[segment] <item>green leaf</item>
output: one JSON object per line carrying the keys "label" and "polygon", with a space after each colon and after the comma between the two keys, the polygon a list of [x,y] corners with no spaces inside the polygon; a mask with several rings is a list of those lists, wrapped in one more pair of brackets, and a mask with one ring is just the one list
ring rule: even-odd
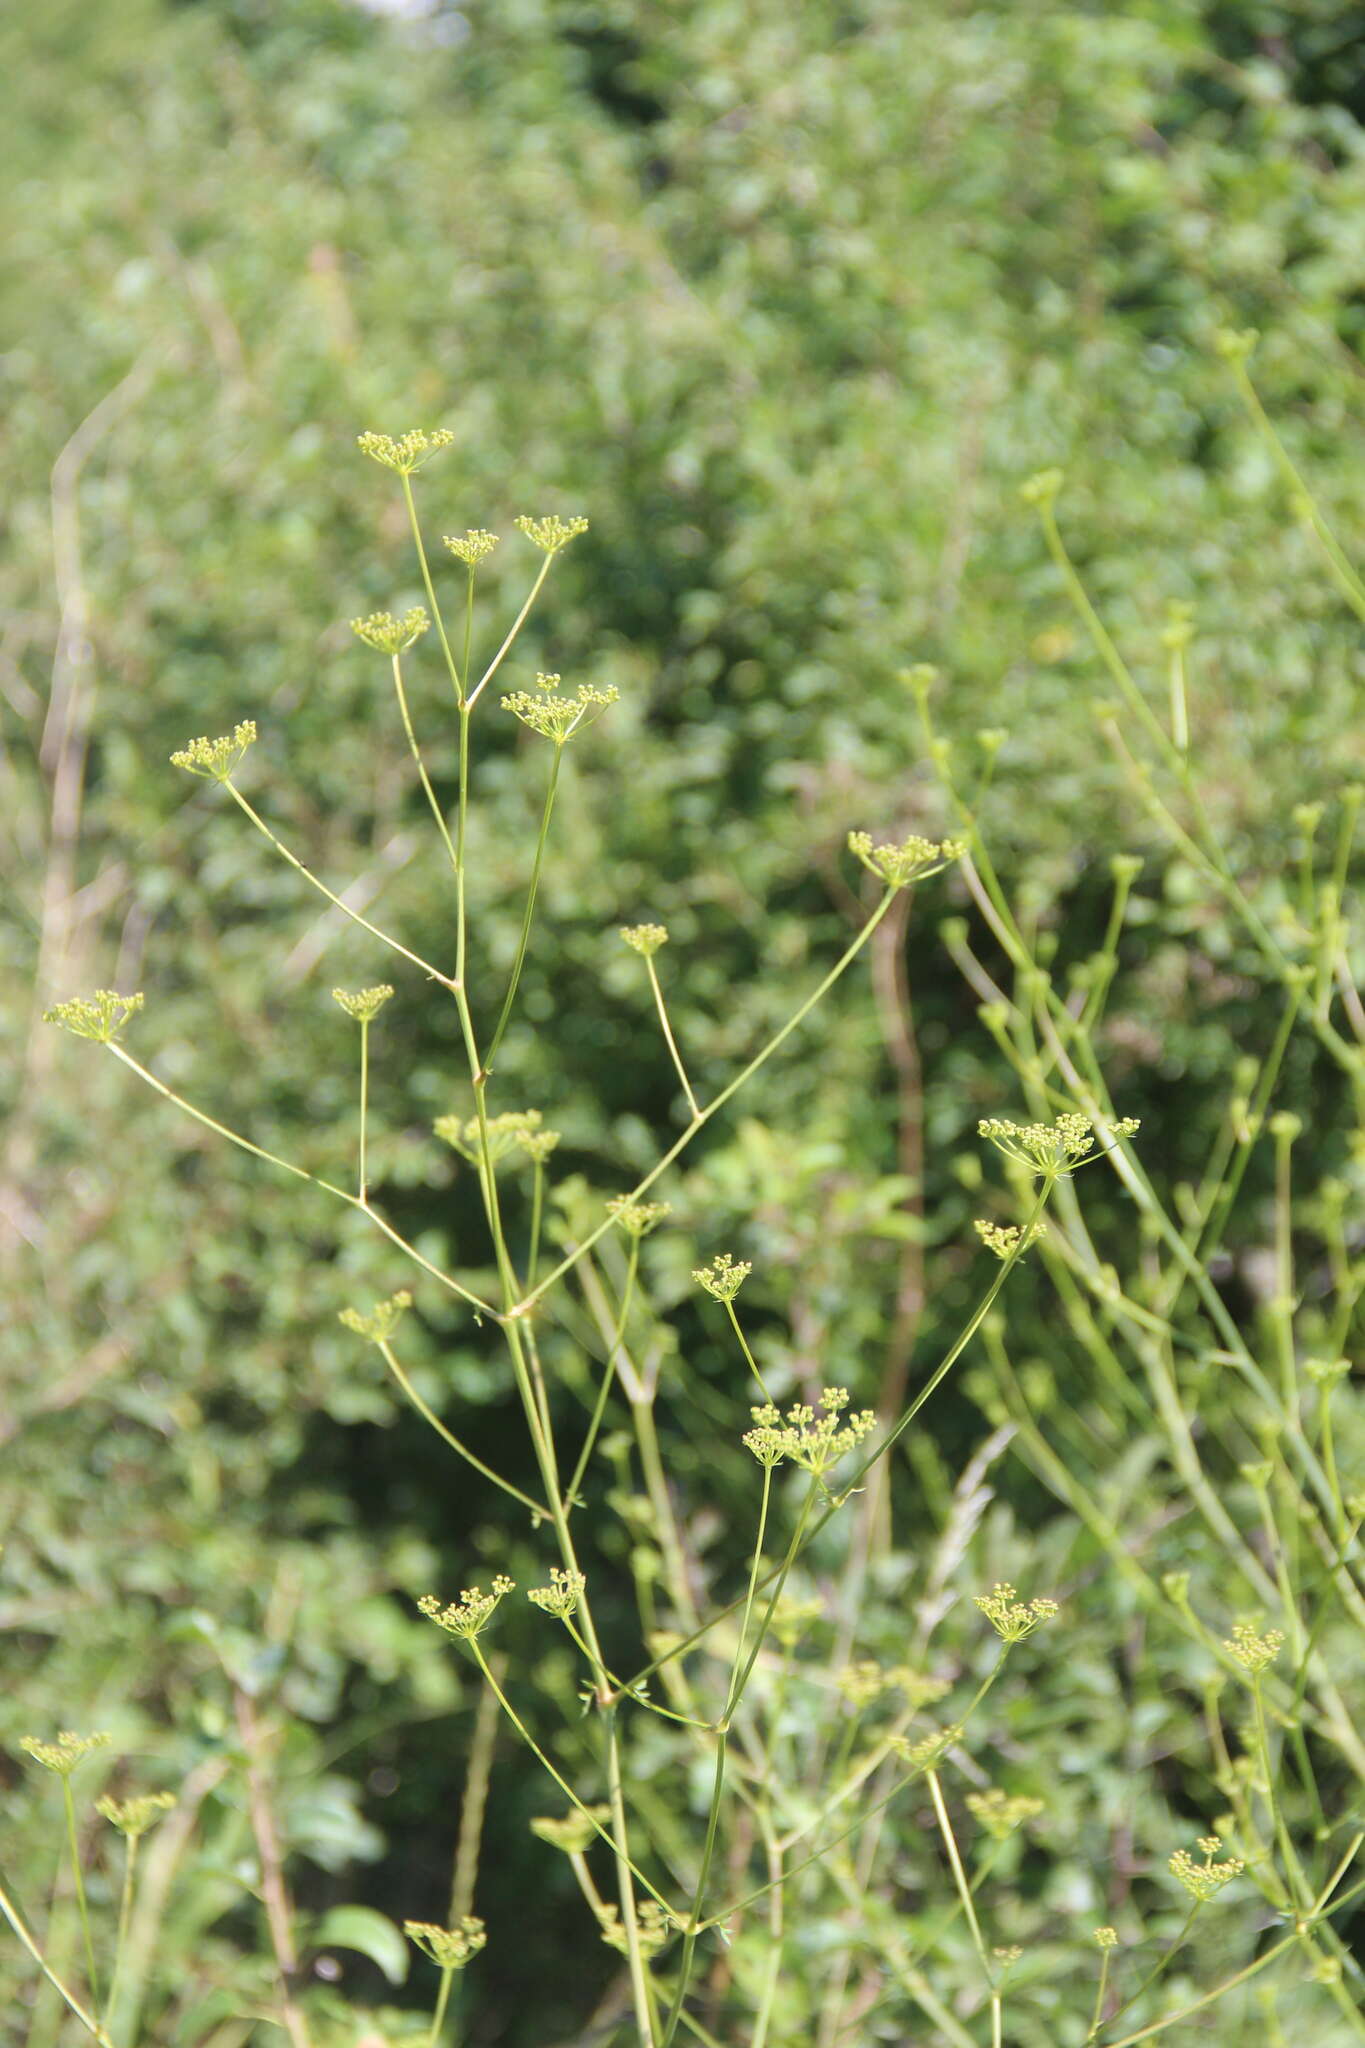
{"label": "green leaf", "polygon": [[313,1944],[318,1947],[339,1947],[357,1951],[376,1964],[391,1984],[398,1985],[405,1981],[409,1963],[408,1947],[398,1927],[379,1911],[360,1905],[341,1905],[328,1910],[313,1928]]}

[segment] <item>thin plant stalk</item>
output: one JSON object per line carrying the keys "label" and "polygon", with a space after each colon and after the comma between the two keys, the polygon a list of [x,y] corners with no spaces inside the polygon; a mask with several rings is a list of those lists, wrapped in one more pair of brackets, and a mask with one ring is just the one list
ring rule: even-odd
{"label": "thin plant stalk", "polygon": [[229,779],[223,785],[248,818],[286,862],[337,909],[395,953],[406,959],[431,979],[452,991],[457,984],[439,969],[393,938],[356,911],[318,879],[306,865],[295,856]]}
{"label": "thin plant stalk", "polygon": [[84,1880],[80,1858],[74,1803],[69,1772],[62,1772],[62,1784],[67,1842],[73,1877],[74,1889],[82,1932],[87,1972],[87,1983],[92,2007],[97,2014],[100,2009],[98,1978]]}
{"label": "thin plant stalk", "polygon": [[694,1122],[700,1117],[701,1111],[686,1072],[669,1019],[653,955],[646,953],[645,963],[663,1034],[679,1080],[687,1100]]}
{"label": "thin plant stalk", "polygon": [[85,2007],[48,1964],[36,1942],[4,1889],[0,1886],[0,1911],[23,1947],[44,1977],[53,1987],[76,2019],[101,2048],[113,2048],[105,2027]]}
{"label": "thin plant stalk", "polygon": [[105,2016],[108,2025],[112,2026],[117,2016],[118,1998],[133,1899],[136,1862],[140,1838],[135,1831],[124,1836],[125,1853],[114,1959]]}
{"label": "thin plant stalk", "polygon": [[500,1015],[483,1062],[483,1077],[489,1075],[511,1015],[524,962],[535,909],[544,857],[555,801],[563,751],[562,745],[553,746],[553,757],[535,852],[531,878],[511,977]]}

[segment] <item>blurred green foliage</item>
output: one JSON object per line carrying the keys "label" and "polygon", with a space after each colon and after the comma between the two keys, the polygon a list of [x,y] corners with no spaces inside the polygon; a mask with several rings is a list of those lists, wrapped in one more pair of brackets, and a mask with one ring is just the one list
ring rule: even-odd
{"label": "blurred green foliage", "polygon": [[[656,1156],[677,1112],[621,920],[663,918],[673,1013],[706,1090],[789,1013],[860,914],[836,861],[846,831],[946,828],[899,670],[926,659],[946,672],[935,716],[964,764],[982,726],[1007,732],[984,813],[995,863],[1064,966],[1099,943],[1114,851],[1146,853],[1107,1042],[1113,1086],[1171,1179],[1199,1171],[1238,1051],[1270,1040],[1279,1006],[1226,913],[1159,843],[1097,733],[1092,701],[1107,690],[1016,487],[1044,462],[1066,464],[1068,535],[1112,632],[1159,695],[1167,602],[1195,605],[1192,714],[1208,802],[1253,896],[1271,908],[1299,845],[1291,810],[1365,769],[1359,640],[1209,344],[1221,323],[1260,327],[1259,388],[1340,532],[1358,532],[1365,136],[1341,9],[1315,1],[1093,7],[497,0],[389,22],[333,0],[48,2],[0,28],[5,145],[2,395],[9,531],[0,564],[5,1109],[0,1778],[16,1819],[4,1860],[37,1898],[50,1814],[16,1760],[22,1731],[107,1726],[153,1782],[201,1786],[203,1854],[182,1878],[173,1951],[196,1956],[194,1984],[152,1986],[167,2042],[223,2043],[258,1970],[233,1686],[268,1701],[281,1733],[282,1824],[308,1911],[364,1897],[396,1919],[441,1915],[471,1696],[411,1596],[516,1558],[483,1493],[461,1489],[335,1312],[398,1285],[382,1241],[212,1140],[37,1020],[46,1002],[100,984],[148,991],[138,1042],[164,1079],[310,1171],[338,1172],[352,1142],[353,1041],[327,994],[391,968],[166,758],[191,735],[258,720],[249,793],[303,859],[427,955],[449,948],[449,908],[381,671],[344,622],[420,598],[401,520],[353,450],[358,429],[446,424],[459,444],[419,493],[433,531],[482,524],[509,536],[485,577],[496,618],[516,606],[528,571],[515,513],[589,513],[518,650],[516,684],[537,666],[620,687],[623,701],[567,784],[503,1084],[564,1130],[565,1214]],[[926,895],[873,985],[846,986],[670,1189],[679,1228],[646,1248],[704,1411],[734,1369],[686,1274],[723,1243],[750,1257],[757,1350],[789,1379],[835,1345],[857,1402],[928,1367],[969,1300],[970,1134],[1013,1085],[935,931]],[[1054,1675],[1034,1669],[1007,1706],[1017,1756],[1064,1741],[1048,1857],[1026,1852],[1016,1878],[1029,1984],[1045,2015],[1049,1914],[1090,1909],[1117,1830],[1158,1849],[1183,1805],[1176,1763],[1132,1804],[1134,1763],[1195,1739],[1197,1689],[1131,1705],[1107,1588]],[[470,2039],[517,2048],[573,2037],[614,1966],[581,1956],[576,1903],[525,1828],[534,1792],[495,1772]],[[454,1023],[410,984],[375,1027],[373,1179],[393,1220],[434,1257],[478,1263],[477,1204],[428,1129],[460,1096]],[[505,978],[539,801],[539,757],[491,720],[473,808],[476,988]],[[424,1296],[411,1370],[429,1399],[461,1402],[472,1446],[515,1473],[520,1429],[496,1344]],[[977,1579],[1085,1577],[1076,1530],[1033,1477],[1004,1467],[971,1549]],[[897,1469],[892,1576],[940,1524],[988,1421],[958,1392]],[[665,1444],[700,1547],[730,1558],[733,1472],[705,1426]],[[1296,1050],[1285,1096],[1311,1118],[1316,1172],[1341,1170],[1338,1081]],[[442,674],[424,643],[409,682],[443,790],[454,771]],[[1010,1315],[1016,1356],[1051,1358],[1046,1306],[1024,1278]],[[1151,1443],[1131,1442],[1114,1474],[1116,1502],[1153,1488]],[[27,2015],[33,1982],[3,1956],[0,2011]],[[1265,1236],[1257,1164],[1238,1227],[1252,1255]],[[339,1949],[356,1996],[406,1997]],[[563,1335],[556,1365],[586,1399],[591,1362]],[[1200,1569],[1199,1537],[1166,1533],[1163,1562]],[[30,2042],[74,2039],[39,1993]]]}

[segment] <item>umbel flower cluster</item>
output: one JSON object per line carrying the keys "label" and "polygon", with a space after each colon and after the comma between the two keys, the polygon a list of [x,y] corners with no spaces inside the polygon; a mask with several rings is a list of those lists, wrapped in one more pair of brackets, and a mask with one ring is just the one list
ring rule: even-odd
{"label": "umbel flower cluster", "polygon": [[44,1768],[63,1778],[68,1778],[79,1764],[91,1753],[109,1745],[112,1738],[106,1731],[83,1736],[70,1730],[60,1732],[54,1744],[33,1736],[22,1736],[19,1747]]}
{"label": "umbel flower cluster", "polygon": [[1011,1583],[997,1582],[990,1594],[974,1596],[974,1603],[990,1622],[1004,1642],[1013,1643],[1022,1640],[1043,1623],[1055,1617],[1059,1610],[1057,1601],[1042,1597],[1025,1603],[1019,1601],[1016,1589]]}
{"label": "umbel flower cluster", "polygon": [[487,1944],[484,1922],[474,1916],[465,1916],[453,1927],[447,1928],[434,1924],[408,1920],[404,1922],[404,1932],[417,1949],[445,1972],[461,1969]]}
{"label": "umbel flower cluster", "polygon": [[[979,1134],[1030,1175],[1051,1181],[1067,1175],[1081,1164],[1091,1163],[1095,1144],[1094,1120],[1077,1112],[1065,1112],[1050,1124],[1037,1123],[1021,1125],[1005,1118],[982,1119],[978,1126]],[[1126,1138],[1139,1130],[1139,1119],[1123,1118],[1110,1126],[1114,1141]]]}
{"label": "umbel flower cluster", "polygon": [[465,1588],[460,1594],[458,1600],[443,1606],[435,1595],[422,1596],[417,1603],[420,1612],[452,1635],[471,1641],[479,1635],[504,1597],[514,1589],[514,1581],[505,1575],[499,1574],[492,1579],[490,1591],[486,1593],[479,1587]]}
{"label": "umbel flower cluster", "polygon": [[910,834],[903,841],[875,844],[867,831],[851,831],[848,836],[848,846],[865,868],[889,887],[901,889],[938,872],[967,852],[967,841],[955,838],[935,842],[916,834]]}
{"label": "umbel flower cluster", "polygon": [[106,1044],[114,1043],[131,1016],[144,1007],[143,993],[124,995],[105,989],[98,989],[91,998],[80,997],[56,1004],[44,1012],[44,1022],[55,1024],[79,1037]]}
{"label": "umbel flower cluster", "polygon": [[843,1418],[850,1397],[846,1388],[826,1387],[821,1392],[817,1409],[803,1402],[790,1407],[784,1420],[775,1404],[765,1403],[750,1410],[755,1426],[743,1436],[743,1442],[763,1467],[770,1469],[787,1459],[818,1477],[861,1442],[877,1425],[873,1410],[862,1410]]}
{"label": "umbel flower cluster", "polygon": [[641,1202],[629,1196],[616,1196],[607,1199],[606,1208],[613,1219],[629,1237],[638,1240],[649,1234],[670,1212],[671,1204],[659,1202]]}
{"label": "umbel flower cluster", "polygon": [[134,1796],[122,1801],[107,1794],[96,1800],[96,1811],[128,1839],[133,1842],[146,1833],[163,1815],[177,1804],[176,1796],[168,1792]]}
{"label": "umbel flower cluster", "polygon": [[389,656],[396,656],[407,650],[429,629],[430,620],[425,608],[416,605],[399,617],[383,610],[350,621],[351,631],[366,645]]}
{"label": "umbel flower cluster", "polygon": [[202,736],[191,740],[185,748],[170,755],[171,764],[195,776],[224,783],[228,781],[249,748],[257,739],[257,727],[253,720],[238,722],[231,734],[212,738]]}
{"label": "umbel flower cluster", "polygon": [[333,999],[348,1016],[363,1024],[371,1022],[385,1003],[393,997],[394,989],[390,984],[373,986],[356,992],[351,992],[338,988],[332,990]]}
{"label": "umbel flower cluster", "polygon": [[615,686],[600,689],[582,684],[573,695],[559,695],[561,677],[556,673],[538,672],[533,691],[514,691],[500,700],[503,708],[511,712],[530,729],[560,748],[597,719],[620,695]]}
{"label": "umbel flower cluster", "polygon": [[543,1161],[559,1142],[560,1133],[543,1129],[542,1112],[532,1110],[521,1112],[506,1112],[481,1123],[478,1117],[465,1119],[451,1113],[435,1119],[434,1133],[471,1164],[479,1168],[486,1160],[490,1166],[517,1149]]}
{"label": "umbel flower cluster", "polygon": [[368,1315],[349,1307],[339,1312],[339,1319],[345,1328],[378,1346],[387,1343],[393,1336],[404,1312],[411,1306],[412,1298],[410,1291],[401,1290],[377,1305]]}
{"label": "umbel flower cluster", "polygon": [[1206,1903],[1217,1897],[1220,1891],[1243,1871],[1245,1863],[1234,1857],[1227,1857],[1220,1861],[1213,1860],[1223,1846],[1216,1836],[1198,1839],[1197,1846],[1204,1856],[1203,1864],[1197,1864],[1188,1851],[1178,1849],[1169,1860],[1169,1869],[1192,1898],[1200,1903]]}

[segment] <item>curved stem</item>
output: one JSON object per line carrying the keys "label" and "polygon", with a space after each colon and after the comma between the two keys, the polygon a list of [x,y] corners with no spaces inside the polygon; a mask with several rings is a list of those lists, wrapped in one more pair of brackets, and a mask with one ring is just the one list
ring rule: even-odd
{"label": "curved stem", "polygon": [[553,748],[553,758],[533,864],[532,872],[513,970],[501,1012],[483,1063],[483,1076],[490,1074],[511,1014],[523,966],[535,909],[547,840],[555,801],[563,750],[557,743]]}

